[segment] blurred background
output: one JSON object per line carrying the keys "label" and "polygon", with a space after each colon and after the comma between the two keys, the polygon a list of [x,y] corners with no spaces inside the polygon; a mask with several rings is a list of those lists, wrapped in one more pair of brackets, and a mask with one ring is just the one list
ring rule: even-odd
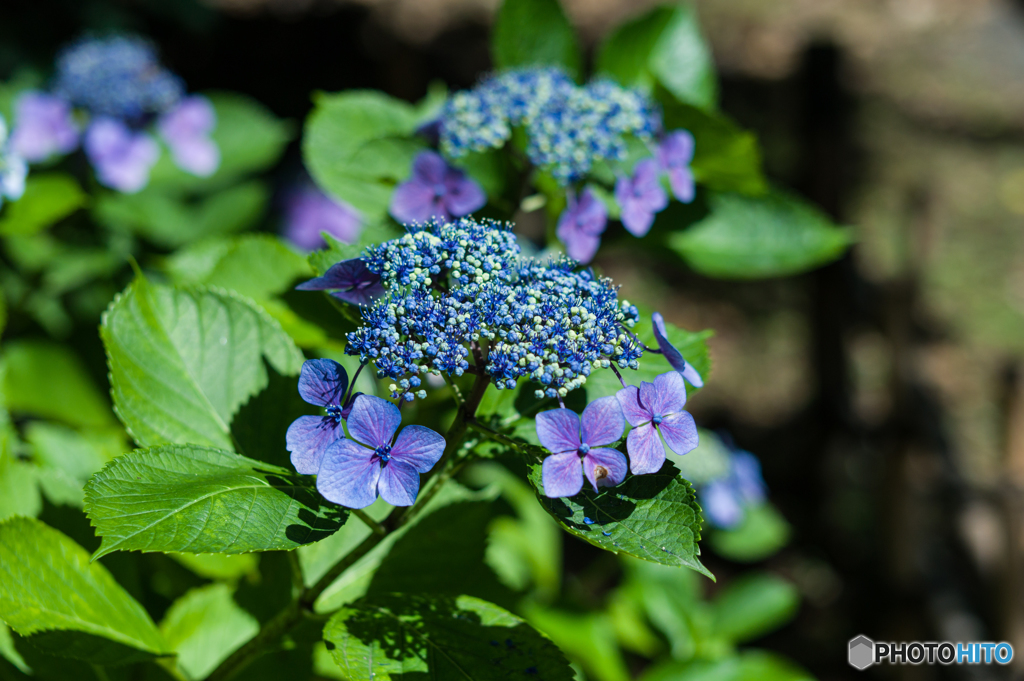
{"label": "blurred background", "polygon": [[[739,446],[760,456],[771,498],[793,528],[790,546],[770,558],[767,567],[794,582],[804,600],[795,621],[756,643],[794,658],[820,679],[858,679],[845,660],[846,641],[860,633],[878,640],[1009,640],[1024,662],[1024,100],[1024,3],[1007,0],[707,0],[696,2],[721,75],[722,109],[759,135],[770,178],[818,204],[838,222],[854,226],[860,242],[842,260],[813,273],[777,281],[738,284],[706,279],[638,249],[604,249],[596,265],[687,329],[713,328],[711,382],[689,405],[701,426],[729,431]],[[192,90],[224,89],[247,93],[298,128],[311,108],[311,92],[366,87],[418,101],[438,79],[453,89],[469,87],[490,68],[488,37],[495,0],[5,0],[0,5],[0,81],[27,67],[46,73],[58,48],[86,31],[128,30],[149,36]],[[599,551],[563,533],[566,590],[582,602],[600,602],[617,578]],[[613,27],[656,3],[645,0],[565,0],[571,19],[590,47]],[[863,673],[878,678],[1019,678],[1024,667],[879,667]],[[301,164],[298,135],[274,172],[291,178]],[[735,566],[707,552],[708,569],[726,578]],[[272,214],[263,228],[278,229]]]}

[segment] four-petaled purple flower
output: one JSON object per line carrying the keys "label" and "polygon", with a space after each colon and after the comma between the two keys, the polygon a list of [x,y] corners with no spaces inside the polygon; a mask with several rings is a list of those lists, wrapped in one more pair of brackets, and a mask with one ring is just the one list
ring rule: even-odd
{"label": "four-petaled purple flower", "polygon": [[343,402],[348,385],[348,378],[344,368],[335,361],[328,359],[315,359],[304,362],[300,374],[298,389],[301,396],[307,403],[326,408],[326,416],[301,416],[292,423],[286,432],[286,448],[291,454],[291,462],[298,472],[304,474],[315,474],[319,471],[324,454],[328,447],[338,439],[345,436],[341,423],[347,414]]}
{"label": "four-petaled purple flower", "polygon": [[150,170],[159,157],[159,148],[155,140],[147,134],[134,132],[119,120],[108,118],[98,118],[90,125],[85,136],[84,145],[86,153],[95,170],[100,183],[124,193],[137,193],[148,183]]}
{"label": "four-petaled purple flower", "polygon": [[446,443],[441,435],[423,426],[409,424],[394,438],[401,421],[400,410],[389,401],[369,395],[360,395],[354,401],[352,410],[347,419],[349,438],[336,440],[326,451],[317,477],[317,488],[326,499],[349,508],[360,509],[372,504],[378,495],[394,506],[408,506],[414,504],[419,488],[419,474],[428,472],[441,457]]}
{"label": "four-petaled purple flower", "polygon": [[486,196],[481,187],[461,170],[451,166],[435,151],[423,151],[414,159],[411,178],[396,187],[391,200],[390,214],[402,224],[423,223],[432,218],[448,221],[452,218],[468,215],[486,204]]}
{"label": "four-petaled purple flower", "polygon": [[661,469],[666,457],[661,437],[676,454],[683,455],[694,449],[699,442],[695,423],[691,415],[683,410],[686,399],[685,383],[678,372],[673,371],[656,377],[654,383],[642,382],[640,387],[628,386],[618,391],[616,395],[626,419],[632,427],[627,439],[627,449],[630,460],[630,470],[635,474],[654,473]]}
{"label": "four-petaled purple flower", "polygon": [[572,192],[568,192],[568,206],[560,216],[557,227],[557,236],[565,245],[568,256],[584,264],[589,263],[597,252],[602,234],[605,230],[607,222],[607,209],[603,202],[595,196],[589,188],[585,188],[577,200]]}
{"label": "four-petaled purple flower", "polygon": [[693,136],[687,130],[676,130],[666,135],[657,149],[657,156],[659,165],[668,175],[673,194],[676,199],[684,203],[689,203],[693,201],[695,193],[694,178],[689,166],[693,158],[695,144]]}
{"label": "four-petaled purple flower", "polygon": [[15,125],[10,141],[12,151],[27,161],[33,163],[44,161],[55,155],[64,155],[77,148],[79,141],[79,131],[74,121],[70,104],[61,98],[36,91],[29,91],[20,96],[15,107]]}
{"label": "four-petaled purple flower", "polygon": [[358,258],[339,262],[332,266],[321,276],[307,281],[297,286],[296,290],[330,290],[332,296],[349,303],[359,305],[369,304],[385,292],[379,275],[369,270],[364,261]]}
{"label": "four-petaled purple flower", "polygon": [[582,490],[584,473],[596,492],[599,486],[613,486],[623,482],[627,472],[626,457],[617,450],[605,447],[621,438],[625,427],[622,409],[614,396],[596,399],[583,410],[582,418],[572,411],[564,408],[541,412],[536,419],[536,431],[541,444],[552,453],[542,463],[542,482],[545,495],[549,497],[572,497]]}
{"label": "four-petaled purple flower", "polygon": [[646,235],[653,223],[655,214],[665,208],[668,203],[668,197],[660,182],[658,164],[652,157],[638,162],[634,168],[634,173],[631,178],[621,177],[616,181],[615,192],[616,199],[621,208],[621,220],[626,229],[639,238]]}
{"label": "four-petaled purple flower", "polygon": [[182,99],[175,107],[161,116],[157,125],[160,135],[170,148],[175,164],[183,170],[199,177],[207,177],[213,174],[220,164],[220,150],[210,136],[216,124],[216,114],[213,106],[207,98],[197,95]]}
{"label": "four-petaled purple flower", "polygon": [[680,352],[668,339],[664,319],[660,313],[656,312],[652,314],[652,324],[655,336],[660,349],[672,367],[678,372],[693,386],[699,388],[703,386],[702,378],[695,368],[685,360]]}
{"label": "four-petaled purple flower", "polygon": [[311,183],[305,183],[287,198],[284,236],[295,245],[305,250],[312,250],[323,247],[325,243],[322,233],[325,232],[345,243],[354,243],[358,238],[361,227],[360,215],[349,205],[329,197]]}

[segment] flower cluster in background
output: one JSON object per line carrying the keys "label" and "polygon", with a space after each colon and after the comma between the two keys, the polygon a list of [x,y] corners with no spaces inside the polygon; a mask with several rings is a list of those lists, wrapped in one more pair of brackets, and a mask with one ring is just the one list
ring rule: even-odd
{"label": "flower cluster in background", "polygon": [[30,163],[42,162],[83,148],[101,184],[125,193],[136,193],[148,184],[150,171],[161,155],[157,135],[169,149],[174,163],[188,173],[205,178],[215,172],[220,162],[219,150],[210,136],[217,122],[212,104],[202,96],[187,96],[182,80],[161,65],[151,44],[138,37],[118,35],[106,38],[86,38],[64,49],[56,60],[56,71],[49,91],[27,91],[16,101],[14,128],[10,143],[13,151]]}
{"label": "flower cluster in background", "polygon": [[292,189],[285,198],[285,215],[283,235],[289,241],[303,250],[314,250],[326,246],[322,233],[326,233],[345,243],[354,243],[358,240],[362,225],[361,219],[357,211],[346,203],[335,199],[325,194],[311,182],[307,180]]}
{"label": "flower cluster in background", "polygon": [[766,499],[767,489],[761,473],[761,465],[756,456],[749,452],[739,449],[734,446],[730,437],[724,435],[720,437],[727,449],[727,466],[723,474],[701,484],[698,488],[698,496],[706,518],[713,526],[725,529],[736,527],[743,521],[747,508],[759,504]]}
{"label": "flower cluster in background", "polygon": [[28,168],[24,159],[14,152],[8,139],[7,128],[4,118],[0,115],[0,206],[6,200],[17,200],[24,192]]}

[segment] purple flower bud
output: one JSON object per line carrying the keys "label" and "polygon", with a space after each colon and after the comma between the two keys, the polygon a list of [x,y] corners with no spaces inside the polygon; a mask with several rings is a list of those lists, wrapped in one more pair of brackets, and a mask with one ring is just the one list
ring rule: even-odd
{"label": "purple flower bud", "polygon": [[361,227],[360,215],[351,206],[328,196],[310,183],[306,183],[290,195],[287,201],[284,236],[298,247],[307,250],[313,250],[326,245],[321,233],[325,232],[345,243],[353,243],[358,240]]}
{"label": "purple flower bud", "polygon": [[196,95],[185,98],[160,118],[157,125],[159,134],[171,150],[173,160],[178,167],[196,176],[207,177],[215,172],[220,162],[220,151],[209,135],[216,125],[216,113],[208,98]]}
{"label": "purple flower bud", "polygon": [[15,107],[15,126],[10,142],[12,151],[29,162],[37,162],[44,161],[55,155],[64,155],[74,150],[79,144],[79,131],[73,119],[71,105],[63,99],[37,91],[29,91],[20,96]]}
{"label": "purple flower bud", "polygon": [[424,223],[433,218],[447,221],[454,217],[465,216],[486,205],[486,196],[481,187],[461,170],[451,166],[435,151],[423,151],[414,159],[412,177],[398,186],[393,194],[389,211],[396,220],[404,224]]}
{"label": "purple flower bud", "polygon": [[689,166],[694,154],[694,138],[687,130],[676,130],[666,135],[657,149],[657,157],[660,168],[668,174],[673,194],[677,200],[686,203],[692,202],[695,194],[694,177]]}
{"label": "purple flower bud", "polygon": [[98,180],[103,184],[124,193],[136,193],[148,183],[150,170],[159,157],[159,147],[153,138],[144,133],[135,133],[120,121],[109,118],[98,118],[90,125],[85,136],[84,145],[86,153],[96,172]]}
{"label": "purple flower bud", "polygon": [[695,368],[685,360],[680,352],[667,338],[667,332],[663,316],[658,312],[653,312],[652,317],[652,323],[654,334],[660,349],[671,366],[678,372],[694,387],[699,388],[703,386],[702,378]]}
{"label": "purple flower bud", "polygon": [[620,177],[616,183],[615,196],[621,208],[621,221],[628,231],[638,237],[644,236],[650,229],[654,220],[654,215],[664,209],[668,203],[668,197],[660,183],[658,165],[654,159],[644,159],[637,163],[632,178]]}
{"label": "purple flower bud", "polygon": [[600,246],[601,235],[605,230],[607,222],[607,210],[603,202],[595,196],[590,189],[586,188],[582,192],[578,201],[570,190],[568,194],[568,206],[560,216],[557,227],[557,235],[566,247],[568,256],[584,264],[590,263]]}

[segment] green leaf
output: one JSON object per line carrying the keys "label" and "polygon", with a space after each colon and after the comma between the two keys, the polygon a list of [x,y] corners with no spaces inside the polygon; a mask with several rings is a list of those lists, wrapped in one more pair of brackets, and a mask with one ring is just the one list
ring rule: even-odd
{"label": "green leaf", "polygon": [[813,677],[794,663],[773,653],[757,650],[747,650],[741,654],[714,661],[702,661],[688,662],[670,661],[654,667],[642,677],[640,681],[815,681]]}
{"label": "green leaf", "polygon": [[667,565],[688,567],[713,579],[713,575],[698,560],[701,523],[701,512],[692,488],[670,461],[666,462],[657,474],[630,476],[619,486],[601,488],[597,494],[585,484],[583,491],[570,498],[550,498],[543,495],[540,464],[531,464],[529,477],[544,508],[569,532],[600,548]]}
{"label": "green leaf", "polygon": [[114,664],[146,659],[167,654],[167,648],[155,626],[142,606],[120,587],[103,565],[90,562],[88,553],[68,537],[39,521],[23,518],[12,518],[0,524],[0,616],[16,633],[30,638],[30,643],[55,655],[80,659],[100,664]]}
{"label": "green leaf", "polygon": [[633,559],[622,560],[627,576],[626,584],[630,594],[637,598],[652,625],[663,633],[670,646],[672,658],[687,659],[693,656],[699,648],[706,654],[722,649],[721,643],[711,637],[711,614],[709,605],[700,599],[701,584],[695,573],[671,567]]}
{"label": "green leaf", "polygon": [[730,529],[717,529],[710,533],[708,541],[716,553],[731,560],[739,562],[757,562],[774,554],[788,543],[791,533],[790,526],[776,509],[768,502],[752,506],[747,506],[744,510],[744,517],[739,525]]}
{"label": "green leaf", "polygon": [[694,450],[683,456],[676,455],[670,451],[666,452],[680,470],[682,475],[693,484],[699,486],[720,478],[728,477],[731,468],[730,455],[730,450],[716,433],[702,428],[697,428],[699,444]]}
{"label": "green leaf", "polygon": [[711,52],[701,33],[695,10],[689,5],[675,4],[654,8],[646,14],[623,25],[605,40],[600,49],[597,61],[597,71],[608,74],[625,86],[638,87],[647,92],[652,90],[656,81],[661,83],[677,100],[708,109],[715,107],[717,96],[717,82]]}
{"label": "green leaf", "polygon": [[536,605],[527,606],[525,614],[530,624],[546,634],[574,661],[586,670],[588,679],[592,677],[596,681],[628,681],[631,677],[616,638],[615,630],[607,612],[572,613]]}
{"label": "green leaf", "polygon": [[202,447],[171,445],[136,451],[114,460],[90,480],[85,489],[85,511],[102,539],[96,558],[118,550],[233,554],[254,551],[287,550],[325,538],[342,527],[348,512],[323,500],[315,488],[315,479],[224,451]]}
{"label": "green leaf", "polygon": [[671,236],[669,243],[695,270],[710,277],[725,279],[759,279],[792,275],[815,268],[839,258],[853,241],[850,231],[835,226],[826,216],[802,201],[777,191],[762,197],[753,197],[736,194],[717,194],[710,197],[711,214],[686,230]]}
{"label": "green leaf", "polygon": [[496,66],[501,69],[523,66],[537,65],[562,67],[572,79],[579,77],[582,65],[581,49],[574,30],[557,0],[504,0],[495,19],[492,40],[492,54]]}
{"label": "green leaf", "polygon": [[258,554],[202,554],[170,553],[170,557],[196,574],[207,579],[234,581],[244,577],[258,577],[259,558]]}
{"label": "green leaf", "polygon": [[354,681],[395,681],[420,672],[437,681],[490,681],[497,678],[535,676],[548,681],[573,679],[572,671],[555,645],[516,616],[494,605],[472,597],[435,597],[395,594],[364,599],[335,613],[324,629],[324,639],[344,677]]}
{"label": "green leaf", "polygon": [[0,235],[8,236],[33,234],[56,223],[85,205],[89,199],[74,178],[62,173],[33,173],[27,179],[24,195],[18,200],[10,203],[6,208],[0,221]]}
{"label": "green leaf", "polygon": [[97,387],[74,352],[65,346],[46,341],[19,340],[9,342],[4,346],[2,356],[7,369],[2,383],[8,410],[62,421],[70,425],[80,427],[101,427],[115,424],[108,400]]}
{"label": "green leaf", "polygon": [[225,584],[213,584],[191,590],[173,603],[160,625],[160,630],[169,647],[177,654],[177,667],[187,679],[203,679],[222,661],[259,631],[259,624],[253,616],[238,606],[233,599],[231,588]]}
{"label": "green leaf", "polygon": [[754,639],[775,629],[792,619],[798,609],[800,598],[795,586],[782,578],[768,573],[757,573],[744,576],[724,588],[718,595],[713,604],[715,630],[717,634],[737,643],[741,643]]}
{"label": "green leaf", "polygon": [[7,451],[0,451],[0,521],[15,515],[34,517],[39,514],[42,508],[42,500],[40,494],[38,480],[39,475],[38,469],[30,464],[17,459]]}
{"label": "green leaf", "polygon": [[102,318],[101,335],[106,348],[116,411],[134,440],[143,447],[169,443],[189,443],[233,450],[229,424],[241,405],[268,385],[268,378],[263,356],[279,374],[297,375],[303,360],[302,354],[278,324],[252,302],[236,294],[220,290],[178,289],[152,284],[140,277],[115,299]]}
{"label": "green leaf", "polygon": [[176,248],[204,238],[235,232],[247,228],[263,217],[270,193],[262,181],[252,180],[189,202],[183,198],[163,192],[156,187],[150,187],[135,194],[104,193],[98,200],[94,209],[94,219],[115,229],[134,232],[160,246],[168,248]]}
{"label": "green leaf", "polygon": [[33,447],[35,460],[38,465],[38,477],[41,488],[52,503],[81,507],[83,500],[83,488],[88,479],[109,461],[123,452],[126,448],[123,431],[119,429],[98,430],[79,432],[57,424],[42,422],[32,422],[25,428],[26,439]]}
{"label": "green leaf", "polygon": [[303,156],[310,173],[322,189],[358,209],[366,222],[373,223],[385,217],[395,183],[406,179],[410,175],[413,158],[423,147],[423,142],[412,137],[417,123],[416,109],[410,105],[379,92],[354,90],[335,94],[320,93],[314,98],[315,107],[307,122],[303,139]]}

